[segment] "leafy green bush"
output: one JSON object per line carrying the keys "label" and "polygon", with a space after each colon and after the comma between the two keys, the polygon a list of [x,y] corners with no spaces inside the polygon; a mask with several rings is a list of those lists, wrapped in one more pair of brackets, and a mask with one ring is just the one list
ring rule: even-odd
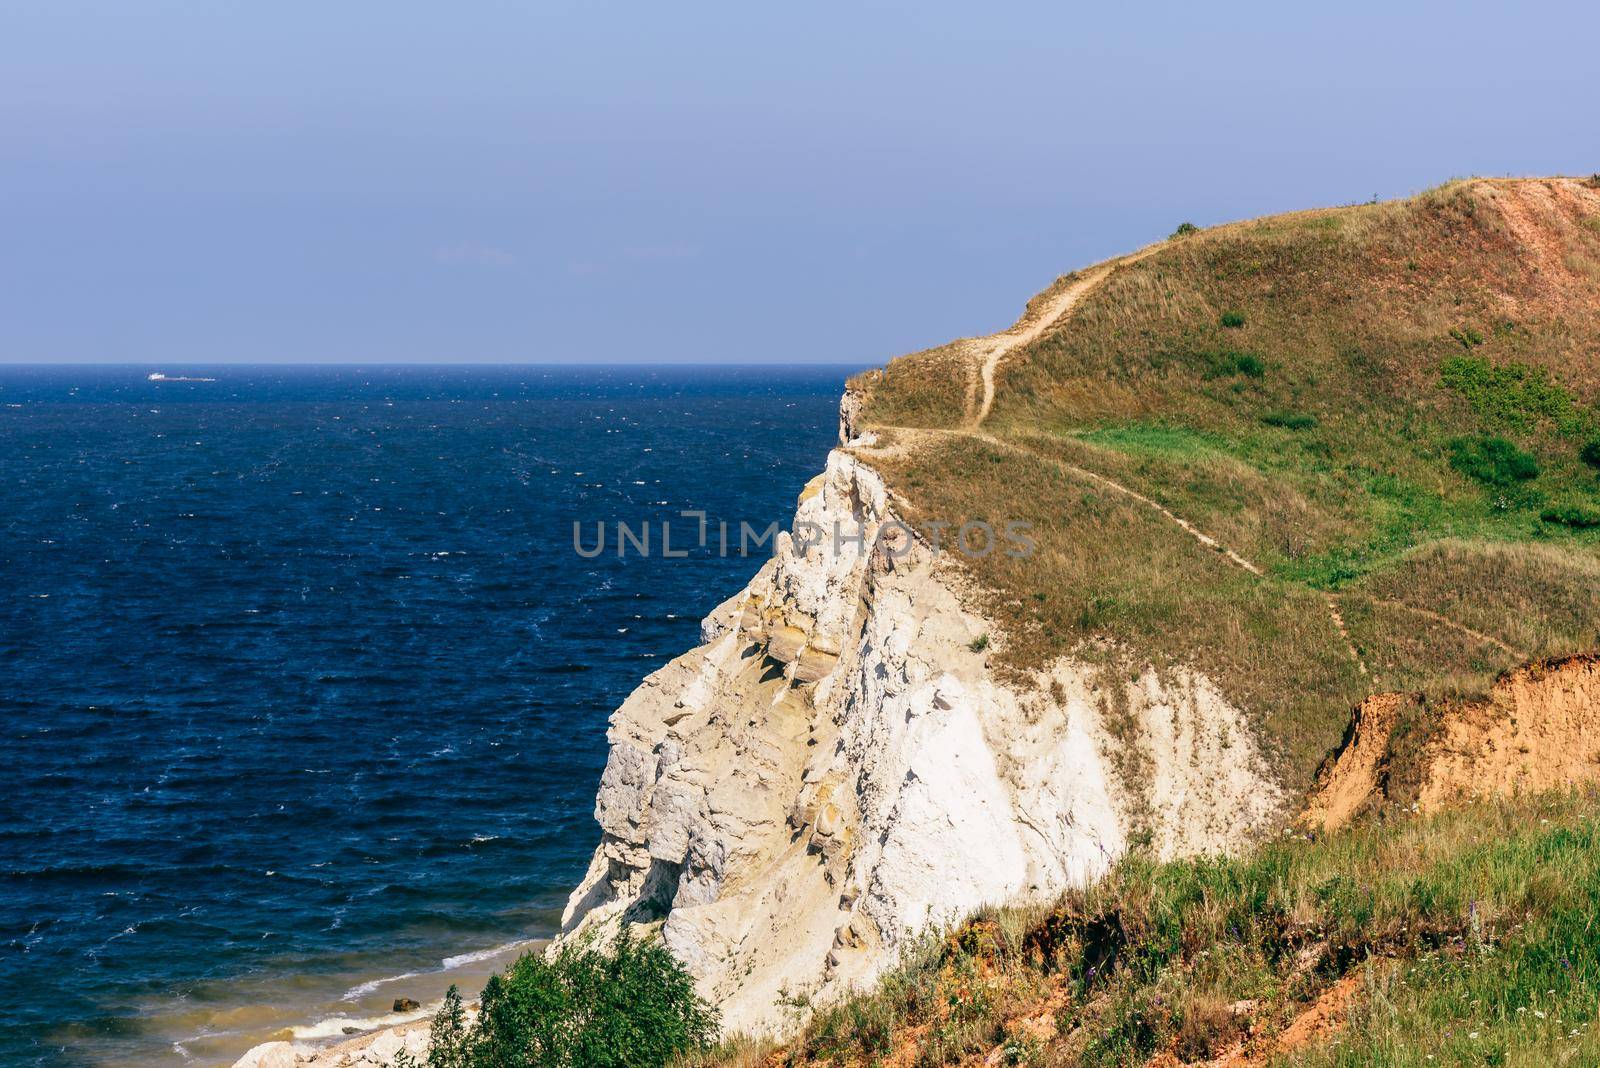
{"label": "leafy green bush", "polygon": [[1185,221],[1177,227],[1172,236],[1177,237],[1187,236],[1198,232],[1200,228],[1191,222]]}
{"label": "leafy green bush", "polygon": [[1485,340],[1482,333],[1469,326],[1461,328],[1452,328],[1449,332],[1450,336],[1456,340],[1465,348],[1469,349],[1483,344]]}
{"label": "leafy green bush", "polygon": [[1507,487],[1537,478],[1540,472],[1536,458],[1504,438],[1482,436],[1474,438],[1456,438],[1449,443],[1450,465],[1459,472],[1487,485],[1499,487]]}
{"label": "leafy green bush", "polygon": [[1600,438],[1586,444],[1580,451],[1579,455],[1581,460],[1589,466],[1600,469]]}
{"label": "leafy green bush", "polygon": [[1205,378],[1219,378],[1240,375],[1252,378],[1262,378],[1266,369],[1265,361],[1255,354],[1229,349],[1221,349],[1203,354],[1207,364]]}
{"label": "leafy green bush", "polygon": [[1316,428],[1319,424],[1316,417],[1308,414],[1289,412],[1268,412],[1261,417],[1261,421],[1267,425],[1296,431]]}
{"label": "leafy green bush", "polygon": [[1223,312],[1220,319],[1221,324],[1224,328],[1235,329],[1242,328],[1246,321],[1244,315],[1237,311],[1229,310]]}
{"label": "leafy green bush", "polygon": [[1570,503],[1546,509],[1540,516],[1544,522],[1563,525],[1577,529],[1600,527],[1600,510],[1581,503]]}
{"label": "leafy green bush", "polygon": [[434,1020],[427,1060],[428,1068],[659,1068],[690,1052],[708,1048],[718,1034],[718,1012],[696,995],[692,979],[664,946],[638,939],[625,930],[608,949],[588,944],[564,944],[549,960],[536,951],[523,956],[502,976],[492,976],[482,991],[479,1023],[469,1030],[454,986]]}

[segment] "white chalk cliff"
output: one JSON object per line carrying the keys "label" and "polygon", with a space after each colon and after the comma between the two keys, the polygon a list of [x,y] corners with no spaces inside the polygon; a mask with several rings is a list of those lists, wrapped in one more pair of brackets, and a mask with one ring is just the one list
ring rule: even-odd
{"label": "white chalk cliff", "polygon": [[[565,913],[566,935],[616,922],[655,923],[733,1030],[777,1030],[794,1017],[779,1005],[784,994],[826,998],[872,978],[895,958],[906,937],[989,904],[1052,895],[1100,875],[1137,834],[1146,834],[1163,856],[1230,848],[1280,819],[1283,796],[1266,769],[1246,718],[1203,677],[1187,671],[1108,672],[1101,661],[1063,659],[1029,685],[1005,685],[988,669],[990,625],[963,605],[959,564],[907,535],[880,476],[850,446],[856,407],[845,397],[842,443],[800,497],[795,524],[745,590],[716,609],[702,625],[704,643],[646,678],[614,714],[608,735],[611,748],[595,807],[603,838]],[[820,542],[799,532],[828,531]]]}

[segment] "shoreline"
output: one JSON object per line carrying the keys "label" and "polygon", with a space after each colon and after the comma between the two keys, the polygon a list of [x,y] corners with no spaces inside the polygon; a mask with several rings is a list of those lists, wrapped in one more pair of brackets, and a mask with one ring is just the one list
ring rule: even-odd
{"label": "shoreline", "polygon": [[[225,1068],[236,1063],[251,1063],[241,1056],[270,1043],[290,1050],[304,1061],[337,1063],[326,1059],[331,1050],[346,1053],[364,1049],[385,1034],[407,1035],[427,1028],[449,985],[458,986],[464,1001],[474,1001],[490,975],[503,971],[521,955],[549,944],[550,936],[540,935],[445,956],[397,955],[398,967],[319,970],[315,966],[265,976],[245,977],[224,985],[218,997],[168,999],[149,1006],[139,1022],[154,1048],[167,1051],[131,1062],[124,1053],[78,1049],[87,1063],[125,1068],[135,1065],[187,1065]],[[402,998],[418,1002],[418,1009],[393,1012],[394,1002]]]}

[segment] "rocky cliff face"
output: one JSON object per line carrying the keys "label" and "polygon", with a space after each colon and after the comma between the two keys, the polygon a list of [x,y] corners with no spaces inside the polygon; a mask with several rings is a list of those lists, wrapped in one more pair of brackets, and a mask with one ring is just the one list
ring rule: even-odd
{"label": "rocky cliff face", "polygon": [[567,935],[616,922],[655,923],[735,1030],[779,1030],[785,1025],[784,994],[823,997],[869,979],[893,960],[906,937],[986,904],[1049,896],[1098,875],[1142,833],[1165,855],[1227,848],[1279,820],[1284,796],[1268,775],[1247,721],[1205,678],[1189,672],[1111,671],[1087,659],[1065,658],[1029,684],[1004,684],[990,672],[985,648],[994,628],[964,607],[956,559],[937,555],[898,523],[884,481],[854,450],[855,410],[848,395],[842,407],[841,447],[800,496],[795,525],[747,587],[706,618],[702,645],[648,677],[614,715],[609,732],[611,751],[595,807],[603,839],[563,918]]}

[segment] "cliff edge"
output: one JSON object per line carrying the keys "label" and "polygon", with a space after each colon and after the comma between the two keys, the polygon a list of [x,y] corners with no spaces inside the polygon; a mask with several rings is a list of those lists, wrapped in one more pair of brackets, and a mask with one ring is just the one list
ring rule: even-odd
{"label": "cliff edge", "polygon": [[[595,808],[604,837],[565,914],[568,935],[613,920],[659,924],[666,943],[691,969],[732,1030],[779,1031],[796,999],[813,1002],[869,979],[895,960],[905,939],[987,904],[1052,897],[1095,878],[1139,836],[1166,856],[1229,849],[1281,818],[1284,802],[1243,715],[1195,671],[1120,673],[1090,659],[1063,657],[1024,685],[996,676],[991,651],[997,628],[970,608],[959,565],[900,522],[882,476],[857,454],[871,439],[849,438],[800,497],[794,530],[780,535],[775,555],[745,588],[705,620],[704,644],[648,677],[612,717],[610,755]],[[1121,738],[1106,718],[1112,707],[1138,730]],[[845,397],[841,433],[850,435],[853,400]]]}
{"label": "cliff edge", "polygon": [[[1590,651],[1600,630],[1600,409],[1600,188],[1590,180],[1453,182],[1408,200],[1305,212],[1195,231],[1063,277],[1031,301],[1010,330],[909,355],[853,380],[841,406],[841,443],[798,502],[795,527],[747,588],[706,620],[705,644],[649,678],[617,712],[596,812],[604,838],[565,915],[569,934],[616,920],[657,925],[735,1030],[781,1031],[796,1004],[815,1005],[878,974],[914,933],[992,904],[1050,898],[1094,879],[1132,846],[1165,858],[1233,849],[1289,822],[1345,733],[1351,707],[1386,692],[1472,703],[1521,664]],[[954,533],[974,523],[1027,529],[1035,552],[953,550]]]}

